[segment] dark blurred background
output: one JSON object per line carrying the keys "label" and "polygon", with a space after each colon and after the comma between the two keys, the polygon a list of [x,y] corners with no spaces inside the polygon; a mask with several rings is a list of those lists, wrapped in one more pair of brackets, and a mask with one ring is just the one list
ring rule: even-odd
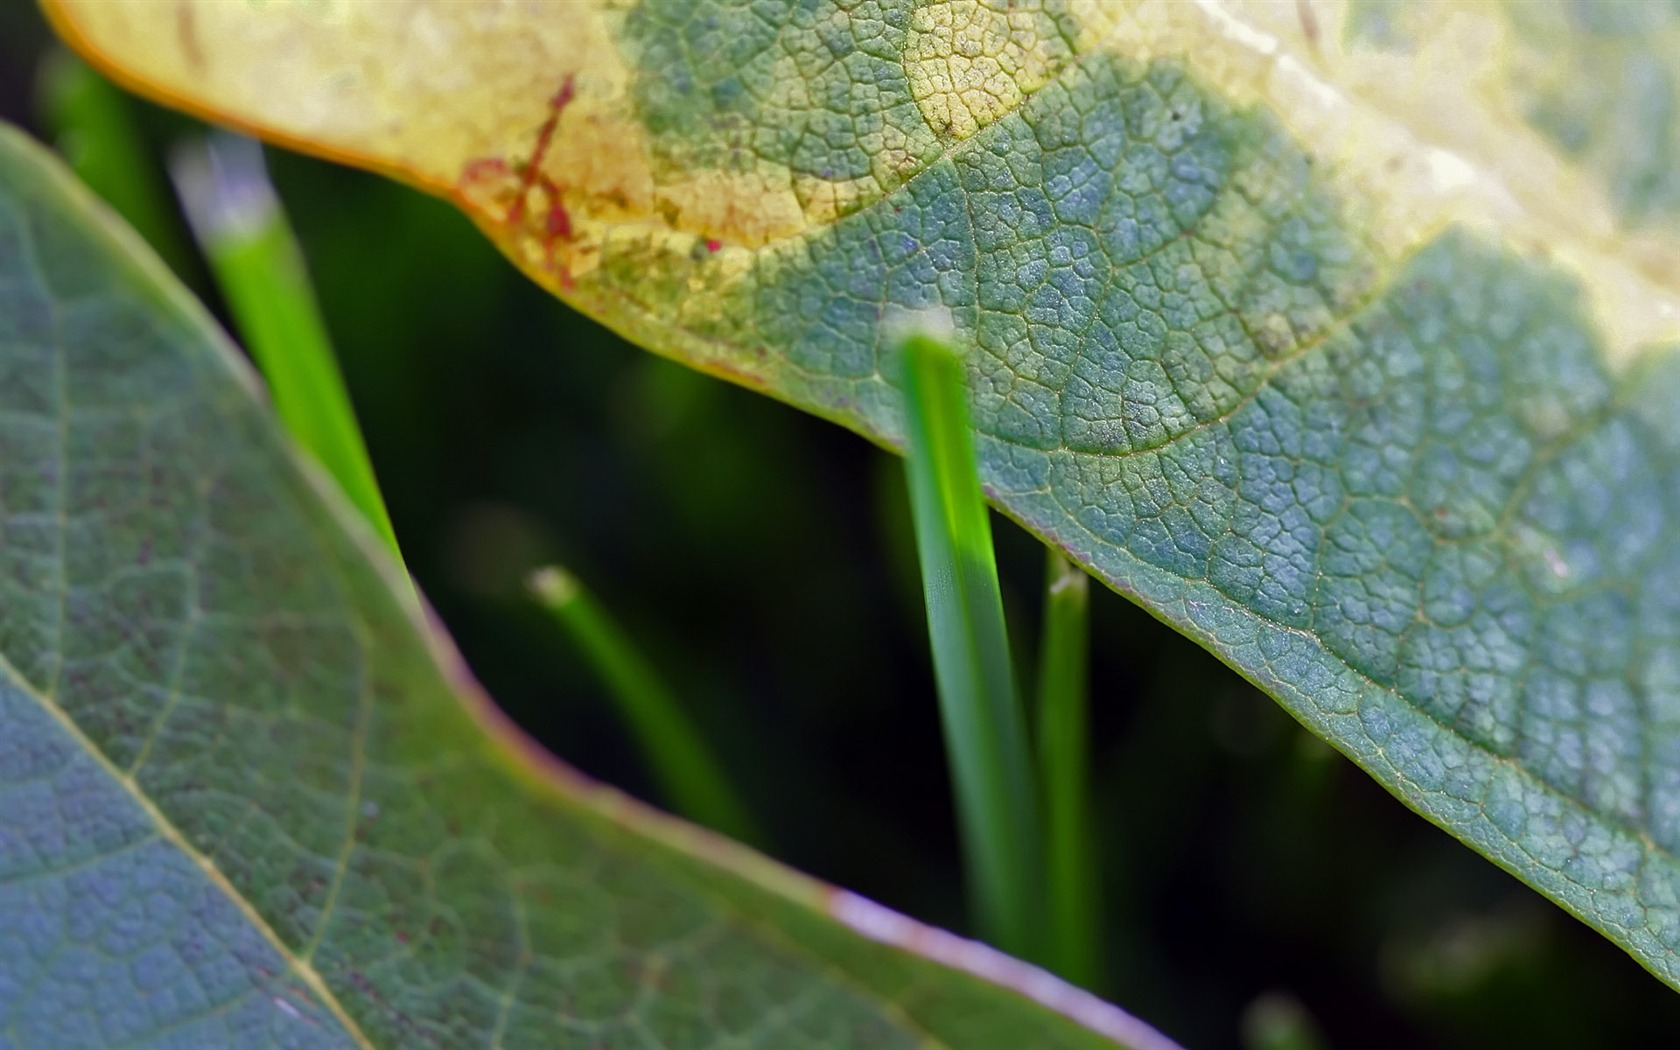
{"label": "dark blurred background", "polygon": [[[374,176],[271,149],[271,170],[303,245],[408,565],[490,693],[532,734],[581,770],[657,803],[652,783],[593,675],[520,587],[525,572],[550,560],[573,568],[641,642],[733,773],[782,861],[933,923],[965,930],[951,807],[900,463],[849,432],[638,350],[529,284],[450,206]],[[1221,664],[1119,596],[1093,590],[1094,759],[1107,917],[1104,994],[1193,1048],[1680,1046],[1680,999],[1609,943],[1412,813]],[[37,94],[41,65],[56,49],[32,4],[0,2],[0,116],[52,141]],[[1036,638],[1043,555],[1035,540],[1001,518],[996,524],[1007,611],[1018,639]],[[132,102],[157,181],[170,145],[201,128],[180,115]],[[201,263],[177,251],[183,279],[221,313]]]}

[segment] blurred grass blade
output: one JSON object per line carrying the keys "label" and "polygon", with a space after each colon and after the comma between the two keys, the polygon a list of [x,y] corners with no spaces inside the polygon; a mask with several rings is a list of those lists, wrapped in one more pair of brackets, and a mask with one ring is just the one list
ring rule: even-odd
{"label": "blurred grass blade", "polygon": [[908,452],[907,473],[943,722],[951,766],[971,896],[983,933],[1004,950],[1029,958],[1037,956],[1042,894],[1042,843],[1027,733],[1014,683],[988,517],[979,486],[961,357],[945,338],[924,329],[910,331],[902,342]]}
{"label": "blurred grass blade", "polygon": [[1241,1021],[1241,1034],[1244,1050],[1325,1050],[1326,1042],[1315,1020],[1298,999],[1287,992],[1269,991],[1256,998],[1244,1011]]}
{"label": "blurred grass blade", "polygon": [[1097,975],[1098,894],[1089,805],[1088,646],[1088,575],[1052,549],[1047,552],[1043,638],[1041,642],[1037,700],[1039,763],[1047,814],[1047,924],[1046,963],[1064,977],[1088,988],[1095,986]]}
{"label": "blurred grass blade", "polygon": [[55,147],[82,180],[129,222],[179,276],[193,269],[191,253],[183,238],[176,213],[163,185],[158,168],[148,152],[134,122],[133,99],[73,55],[60,48],[41,63],[37,92],[42,120],[54,133]]}
{"label": "blurred grass blade", "polygon": [[330,474],[400,560],[397,542],[297,244],[269,181],[259,143],[221,132],[206,139],[182,146],[171,159],[171,172],[190,222],[245,343],[268,383],[275,409],[285,428]]}
{"label": "blurred grass blade", "polygon": [[765,841],[723,770],[688,716],[635,646],[586,588],[574,577],[558,567],[546,567],[531,576],[528,587],[587,658],[607,686],[644,757],[672,808],[681,814],[744,842],[761,844]]}

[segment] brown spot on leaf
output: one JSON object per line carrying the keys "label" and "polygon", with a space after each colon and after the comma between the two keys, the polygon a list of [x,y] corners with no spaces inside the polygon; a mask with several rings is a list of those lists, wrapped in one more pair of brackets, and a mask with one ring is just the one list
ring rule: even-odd
{"label": "brown spot on leaf", "polygon": [[198,37],[197,30],[195,6],[192,0],[182,0],[177,4],[175,26],[182,54],[191,69],[196,73],[201,74],[205,73],[207,63]]}

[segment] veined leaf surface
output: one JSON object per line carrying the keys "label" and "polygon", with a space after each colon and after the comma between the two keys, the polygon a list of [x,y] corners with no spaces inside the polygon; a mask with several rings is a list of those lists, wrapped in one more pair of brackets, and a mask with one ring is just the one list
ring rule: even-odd
{"label": "veined leaf surface", "polygon": [[299,465],[228,344],[167,271],[40,147],[0,129],[0,764],[0,1047],[911,1046],[975,1045],[1171,1047],[1148,1027],[1043,973],[788,872],[747,851],[662,817],[545,760],[493,715],[442,643],[431,637],[384,551],[341,497]]}
{"label": "veined leaf surface", "polygon": [[[535,279],[643,344],[897,444],[901,409],[885,330],[894,309],[945,306],[974,350],[971,374],[984,480],[996,505],[1226,660],[1418,810],[1598,928],[1671,984],[1680,984],[1680,370],[1680,278],[1672,152],[1680,62],[1673,23],[1653,5],[1151,2],[982,3],[977,0],[510,4],[156,4],[140,0],[49,0],[68,38],[141,91],[292,144],[386,171],[453,198]],[[1609,55],[1626,75],[1587,84]]]}

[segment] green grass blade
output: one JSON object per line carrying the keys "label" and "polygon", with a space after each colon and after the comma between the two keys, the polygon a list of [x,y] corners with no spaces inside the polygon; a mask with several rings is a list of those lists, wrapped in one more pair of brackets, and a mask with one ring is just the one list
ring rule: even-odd
{"label": "green grass blade", "polygon": [[943,338],[924,332],[912,332],[902,342],[908,449],[907,473],[944,727],[971,895],[982,932],[1004,950],[1031,958],[1037,955],[1042,897],[1042,842],[1026,725],[1013,678],[987,510],[980,491],[961,357]]}
{"label": "green grass blade", "polygon": [[608,688],[638,746],[671,806],[684,816],[745,842],[760,844],[765,841],[725,773],[689,717],[639,651],[590,592],[575,577],[555,566],[535,572],[528,583],[533,594],[581,651]]}
{"label": "green grass blade", "polygon": [[400,560],[400,551],[297,243],[266,174],[259,144],[224,134],[180,150],[170,165],[185,209],[241,336],[267,381],[277,414],[292,437],[326,469]]}
{"label": "green grass blade", "polygon": [[1088,660],[1088,575],[1051,549],[1047,559],[1043,635],[1041,644],[1037,699],[1039,766],[1046,806],[1047,927],[1046,962],[1063,977],[1092,988],[1097,979],[1099,914],[1098,883],[1089,804]]}
{"label": "green grass blade", "polygon": [[76,174],[133,226],[179,276],[192,269],[191,252],[182,235],[178,217],[162,181],[159,168],[147,150],[134,120],[134,100],[69,52],[58,50],[41,64],[37,96],[43,121],[53,132],[55,146]]}

